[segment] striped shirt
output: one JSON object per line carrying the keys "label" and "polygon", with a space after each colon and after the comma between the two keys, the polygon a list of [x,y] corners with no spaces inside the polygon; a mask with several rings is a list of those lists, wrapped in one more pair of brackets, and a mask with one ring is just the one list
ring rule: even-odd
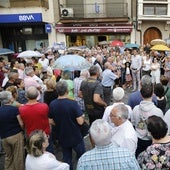
{"label": "striped shirt", "polygon": [[77,169],[78,170],[140,170],[139,164],[138,163],[134,155],[135,154],[130,153],[127,149],[118,147],[111,144],[109,145],[105,146],[97,146],[93,149],[87,152],[81,156],[78,162]]}

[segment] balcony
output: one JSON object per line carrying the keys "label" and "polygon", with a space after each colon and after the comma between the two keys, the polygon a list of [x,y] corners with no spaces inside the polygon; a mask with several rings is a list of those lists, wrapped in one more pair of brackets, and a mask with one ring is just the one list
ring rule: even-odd
{"label": "balcony", "polygon": [[10,0],[8,1],[2,2],[1,0],[0,4],[0,8],[20,8],[24,7],[22,8],[29,7],[43,7],[48,9],[49,7],[48,0]]}
{"label": "balcony", "polygon": [[157,20],[161,21],[166,20],[169,18],[170,18],[169,6],[167,0],[157,1],[154,2],[150,1],[148,2],[145,0],[147,2],[141,3],[139,3],[138,10],[138,19],[141,20]]}
{"label": "balcony", "polygon": [[94,19],[103,18],[127,18],[128,16],[128,3],[118,3],[114,2],[110,3],[89,3],[91,2],[84,4],[63,4],[58,5],[60,6],[60,19],[65,20],[72,19],[76,20],[77,19],[83,19],[96,18]]}

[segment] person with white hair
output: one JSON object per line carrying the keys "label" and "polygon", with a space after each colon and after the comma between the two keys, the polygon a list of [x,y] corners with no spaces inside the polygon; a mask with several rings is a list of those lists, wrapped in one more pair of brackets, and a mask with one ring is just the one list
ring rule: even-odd
{"label": "person with white hair", "polygon": [[2,105],[0,108],[0,137],[2,141],[2,146],[5,152],[5,162],[4,169],[13,170],[15,169],[20,170],[24,170],[24,137],[22,129],[23,127],[23,123],[20,117],[19,112],[17,107],[13,106],[12,105],[13,101],[13,97],[10,91],[3,91],[1,92],[0,93],[0,101]]}
{"label": "person with white hair", "polygon": [[140,168],[138,163],[134,155],[125,148],[118,147],[114,145],[111,141],[112,135],[112,131],[110,125],[105,121],[101,119],[96,119],[92,124],[90,128],[90,135],[92,143],[94,142],[95,146],[92,150],[88,151],[82,155],[78,161],[77,168],[77,170],[93,169],[97,169],[102,170],[102,169],[107,170],[128,169],[139,170]]}
{"label": "person with white hair", "polygon": [[104,101],[108,104],[106,105],[110,105],[112,92],[112,89],[115,84],[115,81],[118,77],[118,75],[117,75],[112,71],[113,67],[109,62],[106,62],[104,65],[105,69],[102,74],[102,81],[101,81],[103,89],[104,97]]}
{"label": "person with white hair", "polygon": [[116,145],[120,147],[124,147],[128,149],[130,151],[135,155],[135,153],[137,146],[137,141],[138,141],[136,132],[132,124],[128,119],[128,108],[123,104],[119,104],[115,106],[114,106],[110,114],[111,121],[113,122],[116,127],[114,129],[113,127],[112,136],[112,142],[116,144]]}
{"label": "person with white hair", "polygon": [[[110,116],[111,111],[113,108],[115,106],[119,104],[123,104],[125,103],[121,100],[124,98],[125,94],[124,89],[120,87],[116,87],[113,91],[112,96],[113,94],[114,103],[111,105],[106,107],[106,108],[104,112],[103,118],[102,119],[107,121],[112,127],[115,127],[114,123],[111,121]],[[128,117],[129,121],[131,119],[132,111],[131,107],[129,105],[125,105],[128,109]]]}

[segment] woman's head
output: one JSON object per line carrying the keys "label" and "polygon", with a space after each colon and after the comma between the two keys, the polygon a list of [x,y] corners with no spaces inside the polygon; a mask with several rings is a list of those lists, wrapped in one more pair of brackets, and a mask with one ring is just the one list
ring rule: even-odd
{"label": "woman's head", "polygon": [[55,81],[52,77],[51,79],[47,79],[45,83],[47,88],[47,89],[52,90],[56,90],[56,79]]}
{"label": "woman's head", "polygon": [[33,157],[37,157],[41,156],[48,146],[49,145],[48,140],[48,138],[46,134],[41,130],[36,130],[32,132],[29,137],[27,141],[27,146],[26,146],[28,154],[35,156]]}
{"label": "woman's head", "polygon": [[148,130],[151,134],[154,139],[158,139],[157,140],[162,138],[166,136],[168,129],[168,127],[164,120],[160,117],[153,115],[154,116],[150,116],[147,120],[147,128]]}
{"label": "woman's head", "polygon": [[6,92],[7,91],[11,92],[14,99],[17,99],[18,95],[17,88],[16,86],[10,86],[6,88]]}

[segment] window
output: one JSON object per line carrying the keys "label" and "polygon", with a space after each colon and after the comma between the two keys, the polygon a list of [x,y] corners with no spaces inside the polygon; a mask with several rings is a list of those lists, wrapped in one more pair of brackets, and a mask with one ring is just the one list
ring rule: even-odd
{"label": "window", "polygon": [[143,9],[143,14],[146,15],[167,15],[167,5],[165,4],[166,5],[162,4],[154,4],[156,5],[152,4],[144,4]]}

